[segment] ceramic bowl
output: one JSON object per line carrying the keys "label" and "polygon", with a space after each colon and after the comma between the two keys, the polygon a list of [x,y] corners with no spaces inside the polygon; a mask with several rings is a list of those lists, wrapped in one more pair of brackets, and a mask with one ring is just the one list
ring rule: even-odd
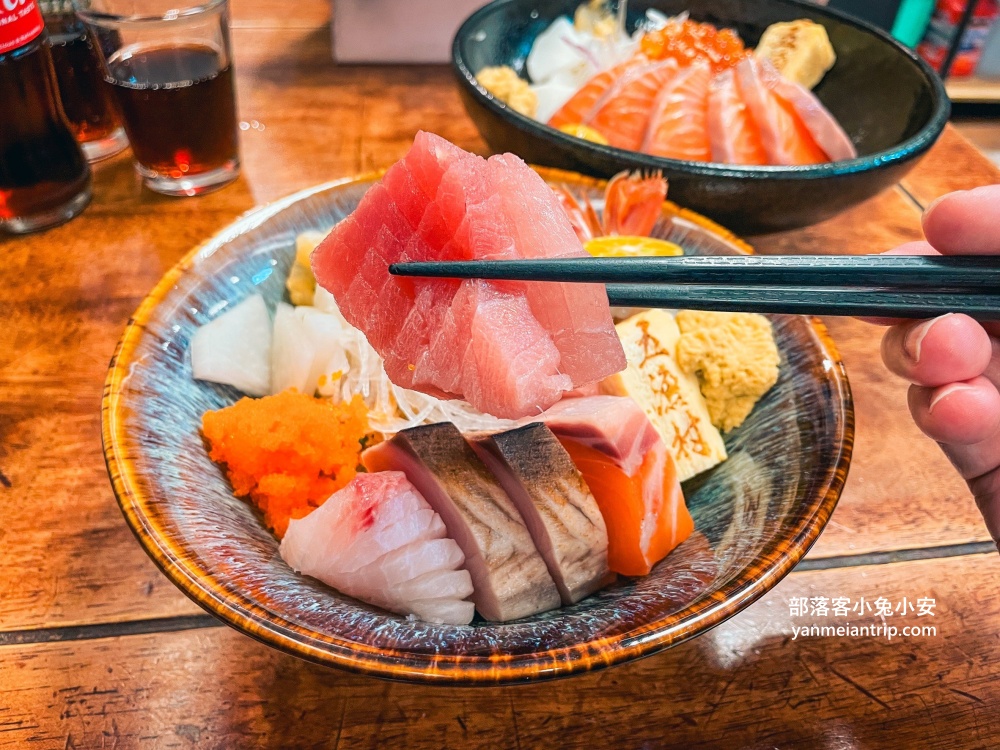
{"label": "ceramic bowl", "polygon": [[[848,470],[853,436],[853,410],[847,378],[833,344],[819,322],[794,315],[772,318],[782,359],[780,379],[742,426],[725,437],[730,459],[684,486],[697,531],[646,578],[625,579],[573,606],[502,625],[477,621],[465,628],[408,621],[342,595],[318,581],[294,573],[278,555],[278,543],[249,505],[233,496],[222,472],[208,457],[198,430],[203,412],[231,404],[242,395],[232,388],[193,380],[188,348],[193,331],[252,292],[260,292],[272,307],[285,296],[284,280],[294,258],[294,236],[303,230],[327,228],[352,211],[377,174],[315,187],[247,215],[189,254],[161,280],[132,318],[111,364],[103,405],[103,439],[112,484],[125,517],[144,549],[171,580],[197,603],[230,625],[274,647],[315,662],[394,679],[457,683],[508,683],[584,672],[648,655],[701,633],[746,607],[783,578],[816,539],[835,506]],[[750,248],[709,221],[667,202],[653,235],[679,243],[690,254],[737,254]],[[550,183],[564,185],[582,199],[601,200],[603,183],[563,172],[539,170]]]}
{"label": "ceramic bowl", "polygon": [[671,16],[686,10],[696,20],[736,29],[747,46],[754,46],[768,25],[806,17],[826,27],[838,61],[814,91],[858,146],[859,158],[822,165],[795,167],[767,166],[738,166],[667,159],[595,144],[567,135],[507,108],[477,84],[474,74],[485,66],[509,65],[526,78],[525,61],[536,36],[559,16],[572,13],[582,0],[498,0],[473,13],[459,29],[453,42],[452,62],[465,108],[494,152],[514,152],[529,162],[605,177],[626,169],[661,170],[670,180],[670,198],[743,234],[754,234],[807,226],[835,215],[898,182],[936,141],[947,122],[951,106],[939,78],[922,59],[880,30],[838,12],[796,0],[642,0],[629,3],[628,24],[631,31],[651,7]]}

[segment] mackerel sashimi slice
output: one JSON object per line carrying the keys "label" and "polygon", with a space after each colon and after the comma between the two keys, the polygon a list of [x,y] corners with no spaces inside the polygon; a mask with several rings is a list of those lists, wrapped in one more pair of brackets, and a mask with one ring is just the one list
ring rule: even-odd
{"label": "mackerel sashimi slice", "polygon": [[400,614],[413,615],[430,622],[467,625],[473,618],[474,604],[466,598],[473,594],[472,578],[463,568],[464,556],[456,542],[446,537],[446,528],[440,517],[400,471],[360,474],[306,517],[291,521],[280,547],[281,557],[295,570],[316,578],[353,597]]}
{"label": "mackerel sashimi slice", "polygon": [[519,511],[558,588],[563,604],[573,604],[610,583],[614,576],[609,570],[607,558],[608,537],[606,525],[596,500],[566,450],[547,426],[536,422],[500,433],[479,436],[470,442],[479,456],[496,477]]}
{"label": "mackerel sashimi slice", "polygon": [[403,261],[587,256],[554,192],[522,161],[510,153],[485,159],[465,152],[436,135],[420,132],[408,154],[365,194],[355,211],[336,226],[311,257],[318,283],[333,294],[346,320],[361,330],[385,361],[386,372],[395,384],[441,397],[463,399],[484,412],[511,419],[539,413],[569,391],[623,369],[625,360],[602,285],[403,278],[389,275],[388,265]]}
{"label": "mackerel sashimi slice", "polygon": [[362,461],[369,471],[402,471],[443,520],[449,537],[455,540],[464,554],[466,570],[470,573],[474,588],[473,600],[478,611],[487,620],[501,622],[519,618],[556,608],[560,605],[560,594],[523,520],[508,495],[452,423],[440,423],[403,430],[391,438],[364,451]]}

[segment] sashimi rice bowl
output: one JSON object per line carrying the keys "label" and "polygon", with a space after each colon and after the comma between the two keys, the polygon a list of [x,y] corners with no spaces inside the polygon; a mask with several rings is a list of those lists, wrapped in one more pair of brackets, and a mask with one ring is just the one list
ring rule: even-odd
{"label": "sashimi rice bowl", "polygon": [[534,170],[509,153],[484,160],[430,133],[419,133],[407,155],[383,174],[332,183],[255,211],[188,256],[166,276],[135,315],[112,365],[104,408],[105,449],[116,495],[138,539],[170,578],[209,611],[263,641],[314,661],[402,679],[501,682],[570,674],[635,658],[688,638],[742,609],[782,577],[815,539],[836,502],[849,462],[852,416],[847,379],[823,327],[805,318],[681,310],[611,310],[603,285],[416,278],[392,275],[390,263],[421,260],[745,253],[750,248],[723,229],[666,201],[667,182],[655,174],[621,174],[607,184],[552,170]]}

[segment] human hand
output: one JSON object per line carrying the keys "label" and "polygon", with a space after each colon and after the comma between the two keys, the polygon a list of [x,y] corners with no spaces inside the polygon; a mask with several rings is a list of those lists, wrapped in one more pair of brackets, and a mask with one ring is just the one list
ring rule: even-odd
{"label": "human hand", "polygon": [[[994,541],[1000,543],[1000,322],[979,323],[963,314],[949,314],[927,321],[908,321],[890,326],[882,340],[882,356],[889,370],[911,382],[908,399],[910,411],[918,427],[928,436],[937,441],[970,488]],[[922,219],[926,242],[909,243],[889,252],[896,254],[980,254],[1000,256],[1000,184],[945,195],[929,206]]]}

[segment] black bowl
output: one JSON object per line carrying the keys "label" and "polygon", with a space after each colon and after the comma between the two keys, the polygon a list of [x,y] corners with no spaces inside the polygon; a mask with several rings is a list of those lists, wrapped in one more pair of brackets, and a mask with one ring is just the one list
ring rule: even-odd
{"label": "black bowl", "polygon": [[671,200],[704,214],[738,232],[753,234],[803,227],[829,218],[898,182],[936,141],[947,122],[951,107],[940,79],[923,60],[880,30],[838,12],[796,0],[656,0],[629,3],[628,26],[632,30],[650,7],[671,15],[687,10],[693,19],[735,29],[748,46],[754,46],[771,23],[806,18],[825,25],[838,60],[814,92],[840,122],[858,148],[859,158],[814,166],[738,166],[667,159],[595,144],[572,137],[513,111],[477,85],[474,72],[491,65],[509,65],[526,78],[525,61],[535,37],[560,15],[571,15],[581,0],[498,0],[473,13],[458,30],[453,45],[452,62],[467,111],[492,150],[513,152],[532,163],[607,177],[625,169],[659,169],[669,178]]}

